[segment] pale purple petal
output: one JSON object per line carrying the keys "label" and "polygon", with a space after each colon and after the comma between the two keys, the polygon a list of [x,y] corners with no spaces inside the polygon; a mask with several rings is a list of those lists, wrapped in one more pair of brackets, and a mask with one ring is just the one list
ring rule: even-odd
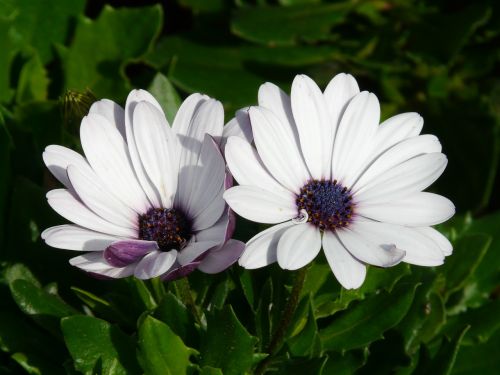
{"label": "pale purple petal", "polygon": [[237,261],[243,252],[245,248],[245,244],[243,242],[231,239],[232,240],[227,241],[225,245],[218,249],[208,252],[208,255],[203,259],[198,267],[200,271],[210,274],[221,272],[229,267]]}
{"label": "pale purple petal", "polygon": [[132,241],[117,241],[108,246],[104,252],[104,257],[109,264],[115,267],[124,267],[138,261],[150,252],[155,251],[159,249],[157,243],[154,241],[130,240]]}
{"label": "pale purple petal", "polygon": [[198,268],[197,267],[200,263],[200,261],[195,261],[190,263],[183,266],[177,263],[168,271],[163,275],[161,276],[161,280],[166,281],[170,281],[184,277],[188,275]]}

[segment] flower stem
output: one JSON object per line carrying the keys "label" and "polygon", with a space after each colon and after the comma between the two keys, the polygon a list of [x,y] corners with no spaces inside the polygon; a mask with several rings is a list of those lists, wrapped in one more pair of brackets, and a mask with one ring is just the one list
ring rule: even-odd
{"label": "flower stem", "polygon": [[191,292],[190,285],[187,277],[182,277],[174,282],[175,288],[178,295],[189,310],[195,319],[198,324],[202,325],[201,317],[200,316]]}
{"label": "flower stem", "polygon": [[271,361],[273,356],[278,352],[282,345],[286,334],[294,314],[299,302],[300,293],[303,287],[308,266],[307,266],[300,269],[296,274],[291,293],[288,299],[283,313],[283,317],[280,321],[279,325],[274,333],[270,343],[266,351],[269,355],[257,366],[255,373],[257,375],[263,375]]}

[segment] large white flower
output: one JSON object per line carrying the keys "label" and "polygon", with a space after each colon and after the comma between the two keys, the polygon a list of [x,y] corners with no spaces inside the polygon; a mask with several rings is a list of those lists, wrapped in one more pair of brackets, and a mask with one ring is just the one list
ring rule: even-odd
{"label": "large white flower", "polygon": [[135,90],[129,94],[124,110],[114,102],[104,99],[93,104],[87,116],[81,121],[80,136],[85,157],[67,148],[55,145],[48,146],[42,156],[50,171],[67,188],[53,190],[47,193],[48,202],[53,209],[72,223],[49,228],[41,234],[48,245],[58,248],[88,252],[69,260],[71,264],[93,274],[114,278],[120,278],[132,275],[144,279],[160,276],[164,279],[176,278],[197,269],[209,273],[220,272],[236,261],[243,250],[243,243],[231,239],[235,220],[221,196],[233,180],[226,172],[224,159],[218,147],[228,133],[246,138],[245,111],[229,124],[223,127],[223,108],[219,102],[199,94],[193,94],[184,101],[170,127],[158,102],[147,91]]}
{"label": "large white flower", "polygon": [[451,254],[452,248],[448,240],[431,226],[449,219],[455,212],[454,205],[447,198],[423,191],[441,175],[447,163],[438,140],[434,135],[419,135],[423,125],[422,117],[415,113],[406,113],[395,116],[379,125],[380,107],[376,96],[368,92],[360,92],[356,80],[350,75],[340,74],[332,79],[323,93],[308,76],[300,75],[294,79],[290,98],[274,84],[268,83],[261,86],[258,95],[259,106],[249,108],[256,149],[248,142],[236,137],[229,138],[226,148],[226,157],[229,168],[239,185],[226,190],[224,197],[233,211],[250,220],[275,225],[253,237],[247,244],[239,264],[250,269],[262,267],[276,261],[284,269],[298,269],[313,261],[322,247],[333,273],[345,288],[357,288],[364,282],[367,264],[388,268],[402,261],[423,266],[436,266],[442,264],[445,256]]}

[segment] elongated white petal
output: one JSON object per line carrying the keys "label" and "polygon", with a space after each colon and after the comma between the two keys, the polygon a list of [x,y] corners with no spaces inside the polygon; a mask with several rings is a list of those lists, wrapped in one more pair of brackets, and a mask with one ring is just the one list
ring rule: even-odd
{"label": "elongated white petal", "polygon": [[184,266],[194,261],[203,254],[210,249],[218,245],[218,242],[210,241],[196,242],[190,244],[185,248],[181,250],[177,258],[177,260],[180,264]]}
{"label": "elongated white petal", "polygon": [[291,270],[295,270],[301,268],[311,262],[317,255],[321,248],[321,235],[319,230],[309,223],[305,223],[292,226],[285,231],[278,242],[277,251],[277,260],[281,268]]}
{"label": "elongated white petal", "polygon": [[438,139],[432,135],[423,135],[406,139],[397,144],[383,153],[369,165],[358,180],[353,187],[359,189],[374,178],[380,175],[390,169],[410,159],[423,154],[432,153],[440,153],[442,148]]}
{"label": "elongated white petal", "polygon": [[360,92],[358,84],[352,75],[343,73],[339,73],[329,83],[326,88],[324,94],[325,100],[329,115],[330,126],[333,128],[333,134],[332,141],[333,143],[338,126],[349,101]]}
{"label": "elongated white petal", "polygon": [[221,272],[229,267],[236,262],[242,253],[246,245],[243,242],[235,240],[229,240],[219,249],[213,250],[205,257],[199,265],[198,268],[201,271],[209,274],[213,274]]}
{"label": "elongated white petal", "polygon": [[162,111],[161,107],[154,97],[151,94],[144,90],[132,90],[128,96],[125,107],[125,121],[126,137],[129,155],[136,176],[150,203],[154,207],[161,207],[161,199],[159,193],[150,179],[147,174],[142,163],[137,147],[134,135],[133,121],[133,117],[136,105],[140,102],[144,101],[148,102],[154,106],[159,110]]}
{"label": "elongated white petal", "polygon": [[212,138],[206,133],[203,143],[197,165],[192,168],[196,170],[193,176],[191,193],[186,202],[181,201],[182,205],[188,217],[196,217],[211,204],[214,199],[222,199],[219,195],[224,183],[225,175],[225,164],[224,159],[217,145]]}
{"label": "elongated white petal", "polygon": [[89,230],[85,228],[75,225],[70,225],[66,224],[48,228],[42,232],[41,237],[49,246],[62,249],[80,251],[103,251],[113,242],[120,240],[120,238],[115,236],[105,234]]}
{"label": "elongated white petal", "polygon": [[137,230],[138,226],[138,217],[137,213],[109,192],[101,183],[99,179],[91,169],[87,171],[82,171],[74,165],[70,165],[67,170],[69,178],[76,192],[85,205],[102,218],[121,227],[129,228]]}
{"label": "elongated white petal", "polygon": [[239,260],[239,265],[247,269],[254,269],[264,267],[277,261],[277,245],[283,233],[290,227],[296,225],[289,221],[284,223],[273,226],[259,233],[248,241],[244,251]]}
{"label": "elongated white petal", "polygon": [[347,250],[356,258],[362,262],[381,267],[390,267],[395,265],[402,261],[406,252],[397,246],[399,245],[389,241],[390,239],[381,238],[375,233],[365,231],[365,228],[356,223],[351,226],[351,229],[345,228],[337,231],[338,237]]}
{"label": "elongated white petal", "polygon": [[[415,229],[393,224],[365,221],[356,221],[352,226],[360,236],[364,237],[375,243],[383,244],[384,246],[395,245],[397,249],[403,250],[405,254],[403,260],[405,262],[417,265],[428,266],[433,266],[442,265],[444,258],[443,253],[436,243]],[[353,253],[358,259],[362,259]]]}
{"label": "elongated white petal", "polygon": [[145,256],[140,260],[135,268],[134,275],[136,277],[139,279],[148,279],[160,276],[161,275],[168,271],[175,262],[177,255],[177,250],[170,250],[172,251],[165,252],[155,251],[150,253]]}
{"label": "elongated white petal", "polygon": [[172,130],[177,134],[187,135],[188,130],[194,113],[198,110],[199,106],[206,101],[210,97],[198,93],[194,93],[187,97],[183,102],[177,112],[174,120],[172,126]]}
{"label": "elongated white petal", "polygon": [[374,220],[396,224],[410,226],[427,226],[439,224],[447,220],[453,216],[455,212],[455,208],[452,202],[448,199],[442,196],[436,194],[425,192],[418,192],[397,200],[376,204],[359,204],[356,208],[356,213],[363,216]]}
{"label": "elongated white petal", "polygon": [[93,103],[89,110],[89,114],[92,113],[96,113],[103,116],[107,118],[110,123],[116,127],[124,139],[126,139],[125,122],[125,114],[124,110],[121,106],[114,102],[108,99],[103,99]]}
{"label": "elongated white petal", "polygon": [[292,109],[299,135],[302,152],[308,168],[313,178],[318,179],[330,179],[331,160],[334,134],[335,129],[331,125],[325,99],[320,89],[312,79],[304,75],[297,75],[292,83],[291,96]]}
{"label": "elongated white petal", "polygon": [[404,113],[393,116],[379,125],[374,141],[373,153],[377,154],[383,152],[396,144],[406,139],[419,135],[423,126],[423,118],[417,113],[409,112],[411,113]]}
{"label": "elongated white petal", "polygon": [[399,199],[409,195],[413,193],[422,191],[432,184],[443,172],[447,164],[447,159],[445,155],[440,153],[431,153],[415,157],[402,163],[382,174],[374,178],[358,190],[354,189],[354,194],[356,202],[361,202],[369,204],[373,204],[376,202],[387,202]]}
{"label": "elongated white petal", "polygon": [[261,85],[258,92],[258,102],[259,106],[272,111],[279,121],[284,125],[289,127],[298,146],[300,143],[298,132],[292,110],[290,97],[282,90],[279,87],[272,83],[267,82]]}
{"label": "elongated white petal", "polygon": [[373,145],[373,141],[379,124],[380,114],[380,106],[377,98],[374,94],[366,92],[361,92],[350,101],[341,119],[335,140],[332,163],[332,174],[333,178],[338,180],[345,186],[351,186],[368,158]]}
{"label": "elongated white petal", "polygon": [[366,275],[366,266],[351,255],[340,242],[334,233],[330,231],[325,231],[322,238],[323,249],[328,262],[336,278],[343,287],[347,289],[355,289],[360,287],[364,282]]}
{"label": "elongated white petal", "polygon": [[249,111],[256,146],[260,156],[264,164],[273,177],[289,190],[298,193],[300,189],[310,178],[298,145],[292,130],[289,124],[282,124],[280,120],[270,111],[262,107],[251,107]]}
{"label": "elongated white petal", "polygon": [[71,164],[77,166],[83,170],[90,170],[91,168],[83,156],[76,152],[63,146],[53,145],[48,145],[42,155],[44,162],[53,175],[68,189],[72,189],[72,186],[67,175],[67,167]]}
{"label": "elongated white petal", "polygon": [[237,111],[234,118],[229,121],[223,128],[222,138],[220,146],[223,151],[228,139],[231,137],[237,137],[249,143],[253,142],[253,135],[249,116],[248,111],[248,107]]}
{"label": "elongated white petal", "polygon": [[148,200],[137,180],[134,171],[130,162],[127,145],[118,131],[105,117],[97,114],[90,114],[82,120],[80,132],[82,146],[88,161],[105,186],[123,202],[139,213],[144,213],[149,206]]}
{"label": "elongated white petal", "polygon": [[271,191],[281,191],[286,189],[272,177],[265,167],[260,157],[254,148],[249,143],[238,137],[230,137],[227,143],[225,153],[228,166],[232,174],[240,185],[245,185],[256,186]]}
{"label": "elongated white petal", "polygon": [[192,219],[193,224],[192,225],[194,231],[200,231],[208,228],[215,224],[220,218],[223,214],[226,208],[226,203],[223,198],[224,187],[221,186],[220,190],[216,196],[209,202],[209,204],[194,217]]}
{"label": "elongated white petal", "polygon": [[278,192],[271,192],[257,187],[249,186],[237,186],[227,190],[224,194],[224,198],[231,208],[239,215],[249,220],[265,223],[274,224],[289,220],[297,216],[297,209],[294,196],[290,193]]}
{"label": "elongated white petal", "polygon": [[431,227],[421,227],[419,228],[414,228],[414,229],[433,241],[439,248],[445,256],[451,255],[453,251],[453,247],[450,241],[441,233],[437,230]]}
{"label": "elongated white petal", "polygon": [[150,180],[154,185],[160,196],[162,206],[168,208],[172,206],[174,196],[177,188],[178,164],[177,150],[178,151],[177,139],[169,126],[163,113],[158,110],[155,106],[147,102],[139,102],[135,108],[133,116],[133,130],[137,148],[144,168],[147,173]]}
{"label": "elongated white petal", "polygon": [[93,252],[91,253],[87,253],[77,257],[71,258],[69,261],[70,264],[83,270],[87,272],[112,278],[122,278],[130,276],[134,274],[135,264],[130,265],[126,267],[121,268],[117,268],[109,265],[105,260],[102,252]]}
{"label": "elongated white petal", "polygon": [[137,233],[134,229],[122,227],[111,223],[97,215],[84,205],[65,189],[57,189],[48,192],[47,197],[49,205],[60,215],[72,222],[80,226],[99,232],[121,237],[132,238],[136,237]]}
{"label": "elongated white petal", "polygon": [[216,223],[207,228],[196,233],[196,241],[213,241],[219,243],[223,243],[226,239],[226,235],[230,225],[231,225],[230,220],[230,215],[226,212],[218,219]]}

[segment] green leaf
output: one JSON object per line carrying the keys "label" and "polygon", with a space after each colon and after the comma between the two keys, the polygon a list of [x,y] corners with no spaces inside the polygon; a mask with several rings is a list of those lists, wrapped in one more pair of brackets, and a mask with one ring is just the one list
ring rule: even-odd
{"label": "green leaf", "polygon": [[131,278],[127,278],[126,281],[130,289],[131,297],[139,303],[144,310],[153,310],[158,306],[152,294],[147,287],[144,281],[133,277]]}
{"label": "green leaf", "polygon": [[223,375],[222,371],[219,369],[208,366],[204,366],[201,370],[200,375]]}
{"label": "green leaf", "polygon": [[330,353],[322,373],[325,375],[333,374],[338,375],[351,375],[355,373],[355,371],[365,364],[368,354],[368,350],[358,350],[356,351],[350,351],[342,354],[338,353]]}
{"label": "green leaf", "polygon": [[148,315],[144,320],[139,328],[138,341],[140,352],[140,361],[143,369],[147,375],[166,375],[185,374],[190,364],[189,357],[193,351],[184,345],[183,341],[172,331],[168,325]]}
{"label": "green leaf", "polygon": [[136,60],[147,53],[160,30],[162,21],[162,14],[160,6],[133,8],[124,8],[116,9],[106,6],[95,21],[83,17],[79,19],[71,45],[63,56],[65,79],[65,87],[80,91],[90,88],[97,97],[107,97],[115,99],[123,99],[130,88],[124,73],[125,64],[132,60]]}
{"label": "green leaf", "polygon": [[500,346],[500,332],[499,331],[487,342],[482,344],[470,346],[465,346],[461,347],[451,374],[455,375],[462,375],[495,374],[497,373],[500,366],[500,357],[498,354],[498,349]]}
{"label": "green leaf", "polygon": [[249,41],[275,46],[292,45],[300,41],[314,42],[328,39],[332,27],[342,22],[352,5],[348,2],[331,4],[305,5],[292,6],[284,8],[267,6],[261,7],[247,7],[239,9],[234,13],[231,24],[231,29],[234,34]]}
{"label": "green leaf", "polygon": [[37,100],[42,100],[46,99],[48,90],[49,80],[47,76],[47,73],[40,59],[37,54],[33,54],[23,65],[20,72],[16,95],[16,101],[19,103]]}
{"label": "green leaf", "polygon": [[181,103],[181,99],[170,81],[161,73],[157,73],[147,90],[157,99],[163,110],[170,125],[172,125],[175,115]]}
{"label": "green leaf", "polygon": [[312,358],[312,359],[296,357],[285,361],[283,366],[278,369],[277,374],[288,375],[299,375],[308,374],[327,375],[332,373],[323,371],[328,357],[325,357],[319,358]]}
{"label": "green leaf", "polygon": [[318,329],[314,315],[314,311],[311,299],[307,299],[307,305],[308,309],[307,320],[302,330],[301,330],[293,336],[287,339],[287,343],[289,347],[291,353],[295,356],[307,356],[313,354],[317,342],[319,342]]}
{"label": "green leaf", "polygon": [[83,301],[91,310],[107,320],[113,320],[122,323],[126,324],[130,323],[126,316],[118,309],[110,302],[92,293],[82,289],[75,287],[71,287],[71,289],[79,299]]}
{"label": "green leaf", "polygon": [[41,288],[42,286],[33,274],[28,267],[23,264],[18,263],[8,267],[5,271],[5,276],[7,283],[11,284],[16,280],[20,279],[25,280],[31,283],[36,287]]}
{"label": "green leaf", "polygon": [[67,347],[74,361],[75,369],[89,375],[97,373],[119,375],[134,375],[141,372],[136,360],[134,341],[115,326],[113,326],[107,322],[93,317],[78,315],[61,319],[61,326]]}
{"label": "green leaf", "polygon": [[421,352],[419,364],[414,373],[416,375],[424,374],[443,375],[449,375],[453,368],[460,346],[460,344],[469,327],[467,327],[460,332],[450,341],[446,339],[443,342],[436,355],[431,359],[429,359],[427,354],[423,355],[421,350]]}
{"label": "green leaf", "polygon": [[200,360],[202,365],[206,365],[217,368],[220,368],[225,375],[237,375],[242,374],[249,370],[252,365],[252,358],[255,339],[247,332],[234,313],[233,309],[229,306],[225,306],[222,310],[215,310],[207,316],[207,331],[202,337],[201,349],[200,350],[201,356]]}
{"label": "green leaf", "polygon": [[330,325],[320,331],[319,333],[325,350],[346,350],[363,347],[376,340],[383,338],[383,334],[386,330],[395,326],[406,314],[413,300],[415,290],[418,285],[410,285],[406,283],[400,283],[391,293],[383,292],[377,295],[373,295],[348,310],[342,315],[334,320]]}
{"label": "green leaf", "polygon": [[488,250],[492,239],[489,235],[481,234],[466,234],[460,238],[454,247],[454,254],[448,258],[445,263],[440,269],[446,280],[446,291],[447,295],[464,287],[475,270],[478,266]]}

